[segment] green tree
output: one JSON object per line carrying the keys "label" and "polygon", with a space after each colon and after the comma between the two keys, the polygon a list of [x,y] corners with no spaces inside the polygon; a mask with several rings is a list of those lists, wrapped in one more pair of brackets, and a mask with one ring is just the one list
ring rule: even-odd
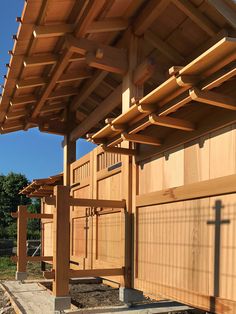
{"label": "green tree", "polygon": [[[18,193],[23,189],[23,188],[29,184],[29,182],[25,176],[25,175],[11,172],[7,175],[0,175],[0,237],[16,237],[17,230],[16,229],[16,220],[11,217],[10,213],[17,211],[17,206],[22,205],[29,205],[29,211],[36,212],[40,211],[40,205],[38,201],[32,201],[24,195]],[[39,232],[40,228],[39,222],[32,222],[33,220],[29,222],[29,235],[33,234],[38,237]]]}

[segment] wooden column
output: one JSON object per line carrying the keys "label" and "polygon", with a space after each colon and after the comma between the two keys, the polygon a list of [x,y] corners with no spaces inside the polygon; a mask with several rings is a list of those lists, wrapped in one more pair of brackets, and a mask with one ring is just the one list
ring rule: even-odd
{"label": "wooden column", "polygon": [[70,208],[69,203],[70,192],[70,188],[66,186],[56,186],[54,189],[54,194],[56,198],[56,204],[53,210],[53,269],[55,272],[55,277],[53,283],[53,293],[55,297],[69,297],[69,270],[70,250],[69,227]]}
{"label": "wooden column", "polygon": [[76,141],[71,142],[70,140],[69,142],[69,135],[67,135],[64,137],[63,146],[63,166],[64,164],[63,171],[63,175],[64,173],[63,180],[63,184],[66,186],[70,186],[70,164],[76,160]]}
{"label": "wooden column", "polygon": [[[127,211],[125,231],[125,260],[124,260],[126,271],[123,285],[127,288],[131,288],[132,286],[132,248],[132,207],[132,164],[134,164],[134,158],[127,156],[122,155],[122,179],[123,193],[122,198],[126,200],[127,207]],[[140,57],[139,46],[140,38],[136,36],[130,31],[129,37],[127,39],[127,45],[129,48],[128,54],[129,68],[127,74],[124,76],[122,84],[122,112],[126,112],[131,105],[131,98],[139,98],[142,94],[142,88],[135,86],[133,82],[133,74],[138,62],[138,60]],[[128,148],[132,148],[133,144],[128,142],[123,142],[121,147]]]}
{"label": "wooden column", "polygon": [[25,280],[27,277],[26,269],[27,267],[27,219],[27,206],[18,206],[18,210],[17,229],[17,257],[18,255],[17,265],[16,280]]}

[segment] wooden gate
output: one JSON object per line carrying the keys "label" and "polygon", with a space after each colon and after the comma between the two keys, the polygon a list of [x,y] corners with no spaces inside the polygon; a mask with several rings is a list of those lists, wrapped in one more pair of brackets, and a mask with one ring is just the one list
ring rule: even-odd
{"label": "wooden gate", "polygon": [[[124,266],[125,234],[125,222],[126,210],[114,208],[98,208],[72,207],[71,212],[71,267],[83,269],[96,268],[115,268]],[[105,152],[99,147],[75,162],[71,166],[71,193],[74,198],[88,198],[110,200],[122,200],[121,181],[122,164],[120,155]]]}

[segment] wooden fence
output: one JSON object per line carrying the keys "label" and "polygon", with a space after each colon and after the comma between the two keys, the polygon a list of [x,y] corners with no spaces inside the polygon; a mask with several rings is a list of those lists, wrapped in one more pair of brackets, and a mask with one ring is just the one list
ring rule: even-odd
{"label": "wooden fence", "polygon": [[[132,286],[153,297],[164,296],[213,312],[235,314],[236,288],[236,241],[236,134],[234,125],[203,137],[193,142],[178,147],[163,154],[132,165],[132,172],[127,172],[123,163],[123,157],[103,152],[102,148],[98,148],[71,165],[71,185],[73,197],[97,199],[123,199],[122,177],[126,172],[127,182],[132,174],[134,196],[132,207],[134,236],[132,243],[133,257],[131,266],[133,274]],[[126,212],[121,209],[108,208],[95,210],[87,206],[71,208],[71,252],[70,257],[72,269],[120,268],[124,266]],[[50,232],[49,222],[44,222],[45,255],[50,255]],[[120,283],[121,276],[111,278]]]}

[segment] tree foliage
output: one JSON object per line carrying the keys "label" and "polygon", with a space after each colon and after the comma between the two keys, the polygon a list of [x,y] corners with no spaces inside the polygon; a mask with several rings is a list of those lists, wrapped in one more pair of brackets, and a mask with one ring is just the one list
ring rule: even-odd
{"label": "tree foliage", "polygon": [[[22,205],[29,205],[29,211],[34,212],[40,211],[40,205],[38,201],[32,201],[24,195],[18,193],[23,189],[23,188],[29,184],[29,182],[25,176],[26,175],[11,172],[7,175],[0,175],[0,238],[16,238],[16,219],[11,217],[11,212],[17,211],[17,206]],[[39,222],[33,222],[33,220],[28,222],[28,232],[31,239],[34,235],[38,238],[40,227]]]}

